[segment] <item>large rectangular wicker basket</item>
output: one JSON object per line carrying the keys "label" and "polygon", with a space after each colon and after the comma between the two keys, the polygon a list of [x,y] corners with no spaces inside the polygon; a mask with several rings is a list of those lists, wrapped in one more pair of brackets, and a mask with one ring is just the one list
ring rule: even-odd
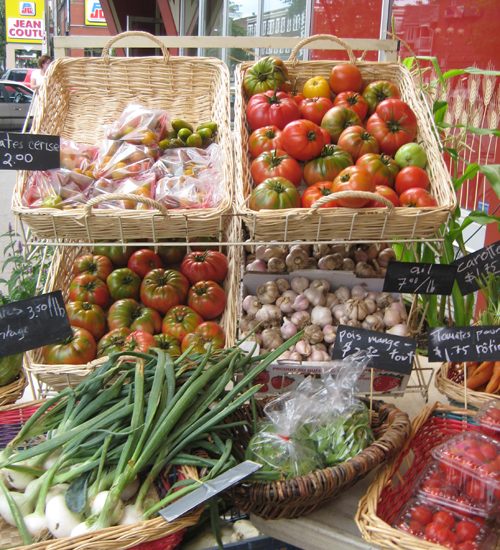
{"label": "large rectangular wicker basket", "polygon": [[357,60],[349,46],[342,40],[330,35],[317,35],[305,39],[298,43],[285,63],[291,80],[299,90],[310,77],[321,75],[328,77],[333,66],[346,61],[298,61],[296,56],[301,47],[307,43],[319,39],[330,39],[339,43],[346,48],[351,62],[355,63],[361,72],[365,83],[377,80],[390,80],[398,86],[402,99],[408,103],[416,115],[418,123],[417,141],[424,145],[428,158],[427,170],[430,180],[430,191],[438,203],[438,207],[414,208],[407,207],[355,209],[347,208],[296,208],[280,210],[251,210],[248,206],[248,200],[253,186],[248,151],[249,130],[245,120],[246,102],[243,86],[245,72],[252,64],[248,62],[238,65],[235,74],[235,164],[236,208],[245,221],[252,239],[257,241],[332,240],[374,241],[428,238],[435,236],[441,224],[447,221],[449,214],[456,206],[456,199],[449,175],[443,160],[432,117],[408,70],[399,63],[368,62]]}
{"label": "large rectangular wicker basket", "polygon": [[[83,365],[47,365],[44,361],[41,347],[26,353],[25,370],[36,377],[39,383],[45,384],[51,388],[59,390],[69,386],[74,386],[81,382],[83,378],[108,359],[106,357],[98,358],[91,362]],[[241,256],[237,253],[237,247],[231,246],[227,249],[228,263],[228,272],[223,287],[226,293],[226,308],[222,316],[220,323],[225,333],[227,347],[234,345],[236,336],[237,312]],[[70,283],[73,277],[72,266],[75,258],[81,254],[88,253],[91,249],[87,247],[75,245],[76,246],[62,246],[56,249],[47,276],[47,281],[44,292],[61,290],[66,301]],[[229,242],[233,242],[239,234],[239,228],[237,220],[233,219],[224,235]]]}
{"label": "large rectangular wicker basket", "polygon": [[[168,214],[157,210],[93,209],[82,206],[68,210],[52,208],[29,208],[22,205],[22,194],[28,178],[28,172],[19,172],[12,202],[12,211],[40,238],[63,238],[83,242],[92,242],[96,240],[135,240],[170,238],[220,237],[221,227],[226,220],[220,218],[231,209],[233,180],[232,139],[230,125],[230,95],[229,72],[223,61],[213,58],[170,56],[163,43],[153,36],[139,31],[130,31],[112,38],[105,47],[101,58],[61,58],[52,63],[40,94],[31,132],[57,135],[82,143],[97,144],[104,136],[104,126],[114,121],[128,104],[137,103],[146,107],[165,110],[174,118],[180,118],[196,123],[212,120],[218,124],[217,141],[222,150],[221,185],[224,195],[218,207],[194,209],[169,209]],[[110,47],[123,36],[138,35],[149,37],[164,54],[158,57],[129,57],[113,58],[108,55]]]}

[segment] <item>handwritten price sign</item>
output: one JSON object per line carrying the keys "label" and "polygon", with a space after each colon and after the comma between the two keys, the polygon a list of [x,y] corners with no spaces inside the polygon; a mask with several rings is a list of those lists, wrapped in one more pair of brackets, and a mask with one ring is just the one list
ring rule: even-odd
{"label": "handwritten price sign", "polygon": [[48,170],[60,167],[60,137],[56,136],[36,134],[28,134],[9,132],[0,132],[0,169],[5,170]]}
{"label": "handwritten price sign", "polygon": [[457,269],[455,265],[445,265],[425,263],[399,262],[394,261],[389,263],[385,277],[383,290],[386,292],[392,292],[418,294],[430,294],[447,295],[451,294]]}
{"label": "handwritten price sign", "polygon": [[430,361],[445,361],[450,362],[473,361],[500,360],[500,326],[477,326],[475,327],[438,328],[430,330],[429,337],[428,352]]}
{"label": "handwritten price sign", "polygon": [[457,281],[462,294],[466,295],[479,289],[478,279],[492,273],[496,275],[500,275],[500,240],[490,245],[455,261],[454,264],[457,268]]}

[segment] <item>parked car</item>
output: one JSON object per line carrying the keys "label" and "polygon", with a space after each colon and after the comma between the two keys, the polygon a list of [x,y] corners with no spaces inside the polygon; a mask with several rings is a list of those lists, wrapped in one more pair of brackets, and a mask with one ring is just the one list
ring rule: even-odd
{"label": "parked car", "polygon": [[5,80],[0,80],[0,130],[18,130],[22,129],[25,120],[33,97],[33,92],[30,88],[23,84],[18,82]]}
{"label": "parked car", "polygon": [[24,83],[27,86],[31,88],[31,75],[35,69],[27,68],[14,68],[12,69],[7,69],[2,75],[1,80],[7,80]]}

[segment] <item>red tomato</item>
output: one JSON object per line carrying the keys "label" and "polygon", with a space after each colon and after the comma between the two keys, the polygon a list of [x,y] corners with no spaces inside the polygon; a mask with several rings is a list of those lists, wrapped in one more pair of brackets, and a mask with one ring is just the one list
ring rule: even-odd
{"label": "red tomato", "polygon": [[433,518],[433,522],[436,523],[440,523],[445,525],[449,528],[452,529],[455,524],[455,520],[452,514],[448,512],[442,510],[435,513],[434,512]]}
{"label": "red tomato", "polygon": [[409,106],[401,100],[397,99],[388,99],[381,102],[377,107],[375,112],[368,120],[366,124],[366,129],[373,134],[379,143],[380,149],[383,153],[393,156],[401,146],[414,140],[417,133],[417,120],[415,115]]}
{"label": "red tomato", "polygon": [[452,533],[449,527],[445,524],[436,522],[433,522],[428,524],[425,528],[425,536],[428,540],[442,544],[446,543],[449,539]]}
{"label": "red tomato", "polygon": [[472,541],[476,538],[480,531],[480,526],[471,521],[464,520],[457,523],[455,528],[455,532],[457,536],[457,542]]}
{"label": "red tomato", "polygon": [[363,167],[372,177],[374,185],[380,185],[394,187],[395,177],[399,171],[399,167],[393,159],[387,155],[383,154],[368,153],[368,154],[362,156],[356,161],[356,165]]}
{"label": "red tomato", "polygon": [[159,255],[149,249],[144,248],[136,251],[132,254],[128,261],[127,266],[130,269],[142,278],[150,271],[153,269],[163,267],[163,263]]}
{"label": "red tomato", "polygon": [[[349,166],[342,171],[335,179],[332,188],[333,192],[350,191],[360,191],[375,192],[375,187],[372,182],[370,175],[364,169],[357,166]],[[371,199],[357,198],[343,198],[339,199],[335,199],[340,206],[351,208],[361,208],[367,205]]]}
{"label": "red tomato", "polygon": [[144,331],[137,330],[130,333],[125,339],[123,347],[123,351],[136,351],[146,353],[150,348],[155,346],[156,344],[155,340],[153,335],[149,333]]}
{"label": "red tomato", "polygon": [[466,481],[464,490],[465,494],[475,501],[480,502],[484,501],[486,497],[486,487],[484,483],[480,480],[475,479],[471,478]]}
{"label": "red tomato", "polygon": [[109,289],[103,280],[96,276],[88,274],[81,274],[73,279],[70,284],[68,297],[70,301],[79,301],[88,302],[92,304],[96,304],[106,309],[110,299]]}
{"label": "red tomato", "polygon": [[88,363],[96,358],[97,345],[94,338],[90,332],[82,328],[72,327],[73,335],[61,343],[48,345],[42,348],[42,352],[44,360],[47,364],[67,364],[76,365]]}
{"label": "red tomato", "polygon": [[186,299],[189,286],[189,282],[183,274],[175,270],[166,270],[159,268],[149,272],[143,280],[140,287],[140,297],[143,304],[154,309],[163,314],[167,313],[168,310],[175,305],[183,303]]}
{"label": "red tomato", "polygon": [[290,122],[300,118],[300,113],[299,108],[293,99],[285,92],[269,90],[269,91],[252,96],[248,102],[246,109],[247,122],[252,130],[271,125],[275,125],[281,130]]}
{"label": "red tomato", "polygon": [[275,149],[279,149],[280,147],[281,130],[277,126],[269,125],[270,126],[265,126],[254,131],[252,133],[249,137],[249,151],[252,158],[255,158],[265,151],[269,151]]}
{"label": "red tomato", "polygon": [[66,303],[66,309],[70,325],[88,330],[93,336],[97,340],[103,336],[106,332],[106,316],[103,309],[98,305],[80,301]]}
{"label": "red tomato", "polygon": [[431,522],[433,518],[433,514],[431,509],[423,505],[419,505],[412,509],[411,514],[411,518],[424,525],[425,525]]}
{"label": "red tomato", "polygon": [[496,448],[493,444],[489,443],[482,443],[480,446],[480,450],[484,457],[485,461],[489,462],[490,461],[494,460],[497,456],[497,452]]}
{"label": "red tomato", "polygon": [[108,312],[107,320],[108,320],[109,329],[112,330],[123,328],[128,328],[132,331],[138,330],[154,334],[160,332],[162,323],[160,314],[152,308],[145,307],[132,298],[127,298],[119,300],[112,304]]}
{"label": "red tomato", "polygon": [[363,86],[362,76],[360,71],[354,64],[348,63],[343,63],[334,66],[331,71],[329,81],[332,91],[337,94],[348,91],[360,92]]}
{"label": "red tomato", "polygon": [[228,261],[226,256],[221,252],[213,250],[207,250],[203,251],[193,251],[186,255],[180,267],[181,273],[186,276],[191,284],[205,280],[211,280],[222,283],[226,277],[228,269]]}
{"label": "red tomato", "polygon": [[282,177],[287,179],[297,186],[300,184],[302,177],[302,168],[298,162],[284,151],[278,149],[264,152],[252,161],[250,168],[251,174],[255,184],[259,184],[266,179],[273,177]]}
{"label": "red tomato", "polygon": [[85,274],[83,273],[94,275],[105,281],[107,277],[113,269],[112,261],[107,257],[102,255],[85,254],[77,257],[74,261],[72,270],[74,275]]}
{"label": "red tomato", "polygon": [[223,329],[216,323],[212,321],[208,321],[199,325],[194,332],[187,335],[183,338],[181,346],[183,353],[191,346],[193,346],[192,352],[196,353],[205,354],[208,349],[220,349],[224,347],[225,337]]}
{"label": "red tomato", "polygon": [[286,125],[283,130],[281,142],[284,150],[295,159],[303,161],[307,161],[318,156],[325,144],[325,139],[318,125],[308,120],[296,120]]}
{"label": "red tomato", "polygon": [[395,188],[397,193],[400,194],[409,189],[414,188],[420,188],[428,190],[430,184],[427,172],[421,168],[414,166],[404,167],[396,176],[395,183]]}
{"label": "red tomato", "polygon": [[352,110],[348,108],[340,106],[333,106],[324,116],[321,123],[321,127],[327,130],[331,138],[332,143],[337,143],[338,140],[342,132],[347,128],[351,126],[361,126],[362,124],[361,120],[357,114]]}
{"label": "red tomato", "polygon": [[305,98],[304,94],[301,92],[292,91],[291,93],[290,91],[290,95],[299,107],[300,109],[300,105]]}
{"label": "red tomato", "polygon": [[408,527],[408,531],[412,534],[416,536],[420,535],[423,533],[424,529],[422,524],[417,521],[413,519],[409,521]]}
{"label": "red tomato", "polygon": [[162,329],[162,333],[174,337],[180,341],[188,334],[192,332],[204,321],[201,316],[188,306],[181,305],[170,308],[163,320]]}
{"label": "red tomato", "polygon": [[314,97],[312,98],[306,98],[301,102],[299,107],[302,117],[311,121],[319,125],[321,124],[321,121],[324,115],[329,109],[333,107],[333,103],[329,98],[325,97]]}
{"label": "red tomato", "polygon": [[479,545],[472,541],[465,541],[458,544],[454,547],[454,550],[477,550],[479,549]]}
{"label": "red tomato", "polygon": [[343,131],[339,137],[337,145],[342,149],[348,152],[355,161],[360,157],[366,154],[373,153],[378,153],[379,149],[377,140],[361,126],[350,126]]}
{"label": "red tomato", "polygon": [[226,296],[224,290],[215,281],[199,281],[189,289],[187,303],[191,308],[205,319],[213,319],[221,315],[225,308],[226,302]]}
{"label": "red tomato", "polygon": [[337,95],[333,103],[334,106],[339,106],[348,108],[354,111],[358,115],[361,120],[364,120],[367,114],[368,110],[368,105],[366,101],[361,94],[351,91],[345,91],[347,92],[342,92]]}
{"label": "red tomato", "polygon": [[[395,207],[401,206],[397,193],[391,188],[387,186],[381,185],[377,185],[375,188],[375,193],[382,196],[392,202]],[[366,206],[371,207],[386,207],[386,205],[377,201],[373,200]]]}
{"label": "red tomato", "polygon": [[331,137],[328,131],[324,128],[320,126],[321,135],[322,134],[324,139],[325,145],[331,144]]}
{"label": "red tomato", "polygon": [[[316,201],[324,196],[332,194],[333,181],[321,181],[313,184],[308,187],[304,192],[301,199],[302,207],[306,208],[310,208]],[[328,208],[337,206],[336,201],[332,200],[319,207],[322,208]]]}
{"label": "red tomato", "polygon": [[429,192],[424,189],[420,188],[412,188],[402,193],[399,197],[400,202],[401,206],[418,207],[433,207],[437,206],[437,201],[431,196]]}

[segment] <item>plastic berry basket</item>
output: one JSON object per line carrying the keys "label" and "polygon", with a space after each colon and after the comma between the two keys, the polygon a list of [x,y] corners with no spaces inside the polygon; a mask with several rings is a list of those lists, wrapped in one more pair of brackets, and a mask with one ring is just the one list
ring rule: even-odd
{"label": "plastic berry basket", "polygon": [[477,416],[477,420],[482,433],[500,440],[500,402],[494,401],[490,401],[481,408]]}

